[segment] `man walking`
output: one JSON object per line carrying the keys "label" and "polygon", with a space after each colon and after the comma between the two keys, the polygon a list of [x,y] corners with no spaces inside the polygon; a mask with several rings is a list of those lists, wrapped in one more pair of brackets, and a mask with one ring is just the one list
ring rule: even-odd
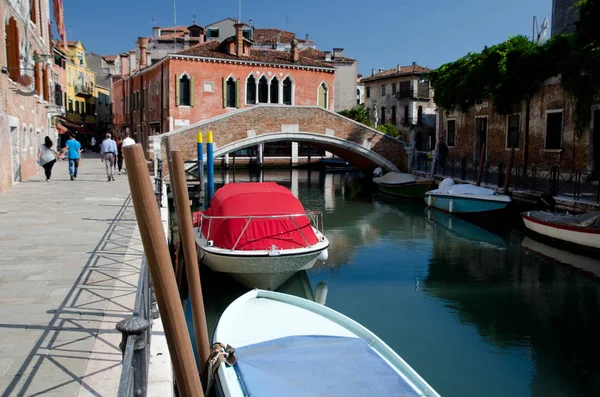
{"label": "man walking", "polygon": [[76,179],[78,174],[79,160],[80,162],[81,145],[75,138],[74,134],[70,132],[69,136],[69,140],[67,140],[65,148],[63,150],[63,156],[66,152],[69,164],[69,168],[70,180],[72,181]]}
{"label": "man walking", "polygon": [[106,138],[101,145],[101,161],[105,162],[108,181],[114,181],[114,173],[115,163],[117,152],[117,146],[115,141],[111,139],[111,134],[107,132]]}

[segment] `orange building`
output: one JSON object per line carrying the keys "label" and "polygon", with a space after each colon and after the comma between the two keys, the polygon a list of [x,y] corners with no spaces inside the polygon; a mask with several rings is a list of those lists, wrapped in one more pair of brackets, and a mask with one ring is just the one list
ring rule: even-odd
{"label": "orange building", "polygon": [[290,52],[259,49],[253,48],[253,41],[243,37],[242,24],[236,24],[236,35],[222,41],[208,41],[166,56],[152,65],[147,65],[148,38],[139,38],[139,68],[129,64],[130,54],[121,54],[121,76],[114,78],[113,85],[115,128],[122,132],[128,127],[147,149],[148,136],[168,131],[206,119],[237,110],[262,104],[309,106],[320,106],[333,111],[335,68],[324,62],[302,56],[294,41]]}

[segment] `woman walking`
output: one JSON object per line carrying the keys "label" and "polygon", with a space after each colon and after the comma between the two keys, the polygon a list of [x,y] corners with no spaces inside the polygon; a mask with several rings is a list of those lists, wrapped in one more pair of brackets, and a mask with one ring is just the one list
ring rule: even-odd
{"label": "woman walking", "polygon": [[122,172],[123,160],[122,149],[123,141],[122,139],[119,135],[116,140],[117,148],[117,159],[118,173],[120,176]]}
{"label": "woman walking", "polygon": [[56,150],[53,146],[52,140],[46,135],[44,144],[41,145],[39,150],[38,159],[39,164],[44,168],[46,178],[46,182],[50,182],[52,169],[56,161],[57,154]]}

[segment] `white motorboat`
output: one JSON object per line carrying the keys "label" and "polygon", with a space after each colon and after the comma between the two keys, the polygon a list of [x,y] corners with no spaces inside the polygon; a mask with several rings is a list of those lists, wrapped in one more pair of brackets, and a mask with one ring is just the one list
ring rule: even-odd
{"label": "white motorboat", "polygon": [[498,194],[493,190],[469,184],[455,184],[451,178],[447,178],[442,181],[437,189],[429,191],[425,193],[425,201],[428,206],[442,210],[450,213],[463,214],[480,214],[503,210],[511,201],[509,196]]}
{"label": "white motorboat", "polygon": [[530,230],[541,235],[565,242],[577,244],[582,246],[600,249],[600,212],[577,215],[569,214],[558,214],[542,211],[529,211],[521,214],[526,227]]}
{"label": "white motorboat", "polygon": [[275,289],[298,271],[310,269],[317,260],[327,260],[329,242],[322,232],[322,217],[318,211],[306,211],[298,199],[286,188],[271,182],[265,183],[240,183],[228,184],[217,191],[208,210],[195,214],[196,240],[201,261],[214,271],[227,273],[243,284],[251,288]]}
{"label": "white motorboat", "polygon": [[234,301],[223,313],[214,332],[213,343],[232,347],[226,362],[220,363],[216,369],[216,379],[217,391],[226,397],[261,396],[283,396],[290,397],[323,396],[357,397],[420,396],[436,397],[440,395],[394,351],[373,333],[355,321],[323,305],[290,295],[262,290],[252,290]]}

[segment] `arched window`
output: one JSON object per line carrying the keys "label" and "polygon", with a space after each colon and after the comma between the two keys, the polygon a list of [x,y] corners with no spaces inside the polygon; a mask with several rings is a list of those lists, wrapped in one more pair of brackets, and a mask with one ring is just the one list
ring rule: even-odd
{"label": "arched window", "polygon": [[417,120],[417,124],[421,125],[423,121],[423,110],[422,106],[419,106],[418,109]]}
{"label": "arched window", "polygon": [[21,76],[20,71],[20,61],[19,38],[19,33],[17,23],[13,16],[11,17],[6,28],[6,42],[7,64],[8,68],[9,76],[12,80],[17,80]]}
{"label": "arched window", "polygon": [[381,111],[380,124],[384,124],[386,121],[386,108],[382,106],[381,109]]}
{"label": "arched window", "polygon": [[267,77],[263,76],[259,79],[258,96],[258,102],[261,103],[268,103],[268,91],[269,93]]}
{"label": "arched window", "polygon": [[392,86],[392,95],[396,95],[397,93],[397,87],[396,83],[393,83]]}
{"label": "arched window", "polygon": [[323,83],[319,86],[318,91],[318,106],[324,108],[328,109],[328,89],[325,83]]}
{"label": "arched window", "polygon": [[283,104],[286,105],[292,105],[292,93],[293,83],[289,76],[284,79],[283,84]]}
{"label": "arched window", "polygon": [[385,96],[386,94],[386,86],[387,85],[383,84],[381,86],[381,96]]}
{"label": "arched window", "polygon": [[236,81],[233,77],[229,77],[226,82],[226,97],[225,104],[226,102],[226,107],[230,108],[234,108],[237,107],[237,86]]}
{"label": "arched window", "polygon": [[397,111],[396,106],[393,106],[392,108],[391,119],[391,123],[395,125],[396,125],[396,116]]}
{"label": "arched window", "polygon": [[403,123],[404,125],[408,125],[410,124],[409,117],[409,109],[408,105],[405,105],[404,110],[404,114]]}
{"label": "arched window", "polygon": [[270,91],[270,103],[277,104],[279,103],[279,81],[276,76],[271,80]]}
{"label": "arched window", "polygon": [[255,75],[250,75],[247,80],[246,85],[246,104],[252,105],[256,104],[256,80],[254,76]]}
{"label": "arched window", "polygon": [[179,101],[178,106],[191,106],[191,93],[190,95],[191,87],[191,82],[188,76],[185,73],[179,80]]}

